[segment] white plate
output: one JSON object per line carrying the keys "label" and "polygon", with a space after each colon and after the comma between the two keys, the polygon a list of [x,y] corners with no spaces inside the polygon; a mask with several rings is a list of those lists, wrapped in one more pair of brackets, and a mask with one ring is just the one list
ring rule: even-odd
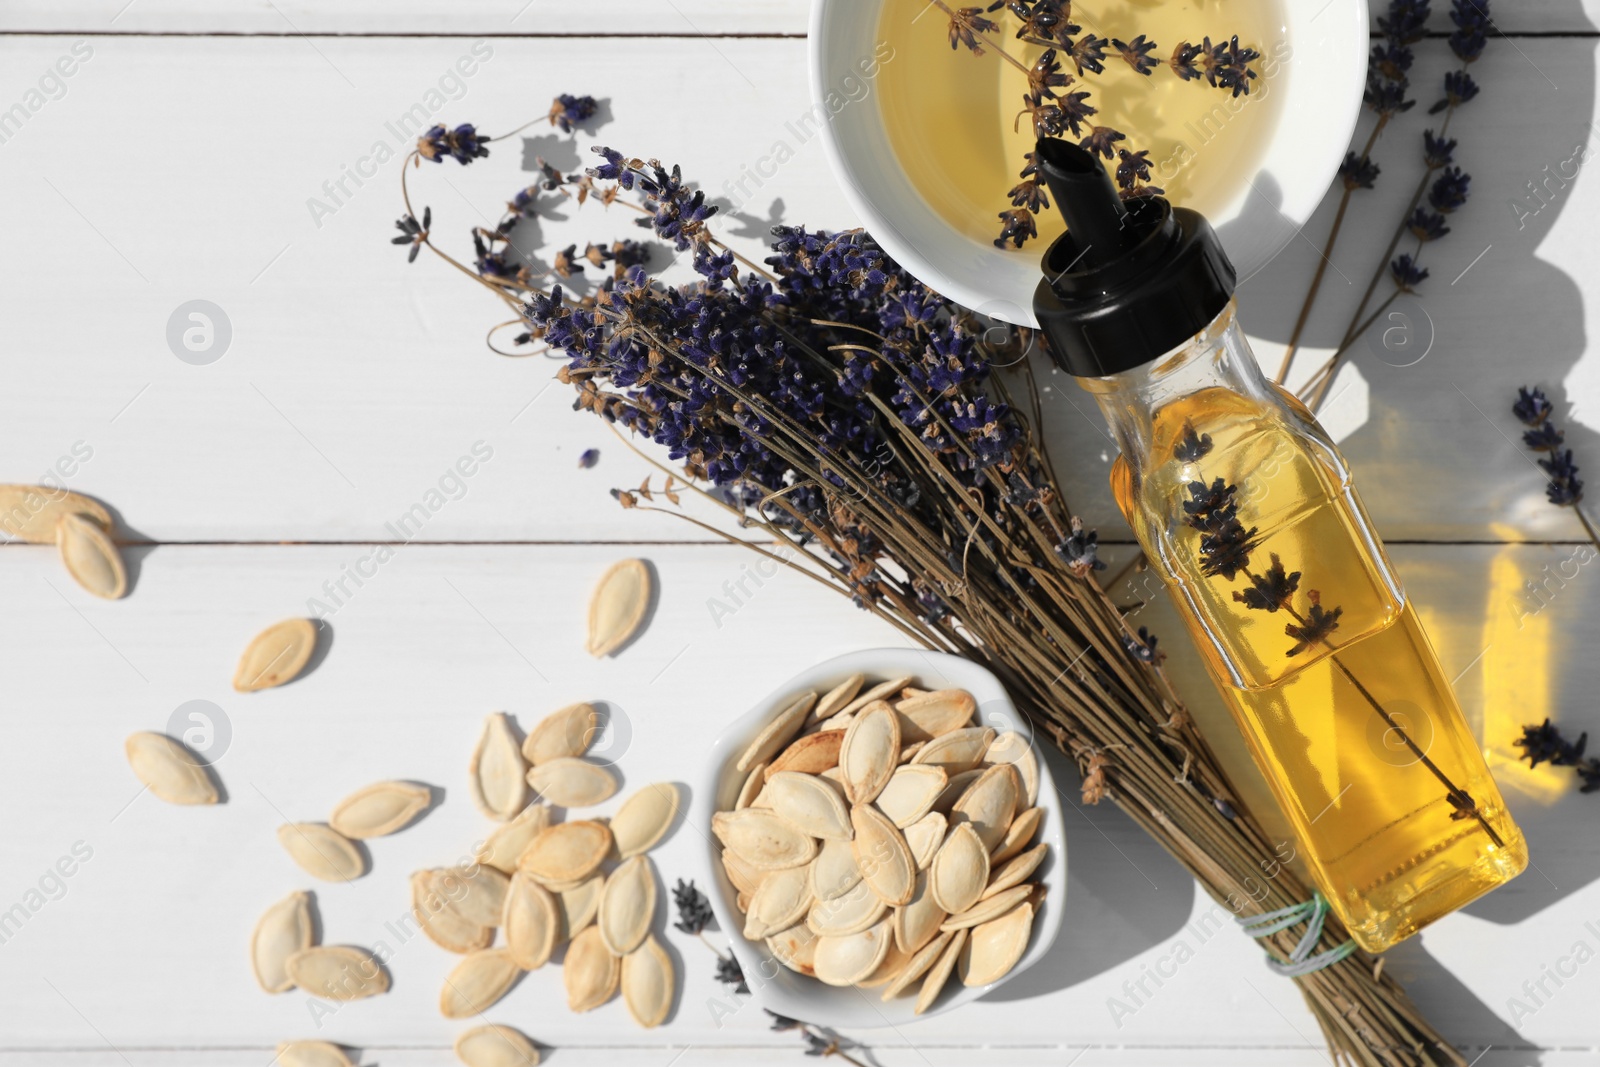
{"label": "white plate", "polygon": [[732,724],[715,741],[698,784],[697,817],[706,843],[702,875],[715,916],[742,968],[752,993],[761,1006],[784,1016],[827,1027],[853,1029],[901,1025],[957,1008],[1004,984],[1038,962],[1057,938],[1066,894],[1066,849],[1060,798],[1043,757],[1037,758],[1040,776],[1037,805],[1046,811],[1038,840],[1050,844],[1050,854],[1033,878],[1047,886],[1046,898],[1034,917],[1029,946],[1015,967],[999,981],[980,987],[965,987],[954,973],[937,1003],[924,1016],[914,1016],[915,989],[886,1004],[880,1000],[881,990],[833,987],[783,967],[763,944],[747,941],[742,935],[743,922],[735,906],[735,891],[719,862],[720,847],[710,830],[711,812],[732,809],[745,776],[734,769],[738,758],[762,728],[795,695],[809,689],[823,693],[856,672],[866,673],[869,681],[909,675],[917,687],[932,689],[961,688],[977,699],[979,721],[1000,731],[1011,728],[1035,744],[1029,722],[1017,712],[998,679],[986,669],[961,657],[904,648],[860,651],[828,660],[790,679]]}
{"label": "white plate", "polygon": [[[1242,181],[1231,205],[1211,216],[1241,282],[1262,268],[1291,240],[1322,200],[1344,157],[1361,106],[1369,44],[1367,0],[1292,0],[1284,5],[1285,37],[1292,49],[1273,90],[1288,93],[1260,167]],[[872,97],[870,106],[846,106],[821,124],[825,149],[847,200],[873,237],[913,275],[940,294],[970,308],[1020,325],[1035,326],[1030,302],[1041,275],[1039,263],[1046,246],[1037,240],[1018,250],[1004,251],[953,228],[919,196],[890,150],[880,111]],[[833,86],[857,84],[863,43],[877,40],[882,0],[814,0],[809,36],[812,99],[824,102]]]}

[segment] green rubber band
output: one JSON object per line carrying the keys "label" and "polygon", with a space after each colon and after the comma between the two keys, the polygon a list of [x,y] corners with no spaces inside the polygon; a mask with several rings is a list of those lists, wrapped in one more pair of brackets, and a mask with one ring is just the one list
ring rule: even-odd
{"label": "green rubber band", "polygon": [[1334,948],[1312,956],[1312,952],[1320,939],[1329,906],[1320,891],[1314,891],[1311,900],[1258,915],[1236,919],[1245,933],[1254,938],[1261,938],[1281,931],[1302,922],[1307,924],[1306,931],[1287,960],[1279,960],[1270,952],[1266,953],[1268,966],[1277,974],[1288,977],[1299,977],[1327,967],[1348,957],[1358,947],[1351,939]]}

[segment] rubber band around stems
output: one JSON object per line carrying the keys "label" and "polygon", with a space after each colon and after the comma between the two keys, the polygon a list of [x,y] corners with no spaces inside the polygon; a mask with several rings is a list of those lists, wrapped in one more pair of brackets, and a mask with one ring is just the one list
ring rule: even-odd
{"label": "rubber band around stems", "polygon": [[1306,931],[1287,960],[1280,960],[1268,951],[1267,965],[1277,974],[1287,977],[1298,977],[1309,974],[1343,960],[1354,952],[1357,946],[1353,940],[1348,940],[1336,947],[1316,955],[1311,954],[1320,938],[1330,905],[1319,891],[1314,891],[1311,900],[1254,916],[1236,918],[1245,933],[1254,938],[1267,936],[1302,922],[1308,923]]}

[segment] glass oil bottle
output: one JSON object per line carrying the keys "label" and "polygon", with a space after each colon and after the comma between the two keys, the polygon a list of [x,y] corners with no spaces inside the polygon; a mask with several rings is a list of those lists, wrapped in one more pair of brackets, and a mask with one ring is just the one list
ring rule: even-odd
{"label": "glass oil bottle", "polygon": [[1309,411],[1291,395],[1266,382],[1235,317],[1232,268],[1205,218],[1155,197],[1122,203],[1096,157],[1064,140],[1040,141],[1042,169],[1069,229],[1046,253],[1034,308],[1052,355],[1096,399],[1122,452],[1111,474],[1115,497],[1155,570],[1160,573],[1296,839],[1317,886],[1361,948],[1378,953],[1522,872],[1528,853],[1421,625],[1356,494],[1344,459]]}

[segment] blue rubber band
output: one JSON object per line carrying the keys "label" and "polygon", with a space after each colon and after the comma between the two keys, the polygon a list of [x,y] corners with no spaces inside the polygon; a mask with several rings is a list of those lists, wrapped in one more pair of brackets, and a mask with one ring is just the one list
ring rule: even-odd
{"label": "blue rubber band", "polygon": [[1245,933],[1254,938],[1261,938],[1281,931],[1302,922],[1307,924],[1306,931],[1287,960],[1280,960],[1268,951],[1267,965],[1277,974],[1288,977],[1297,977],[1312,973],[1348,957],[1357,947],[1353,939],[1318,955],[1311,955],[1320,938],[1329,906],[1320,891],[1314,891],[1311,900],[1258,915],[1236,918]]}

